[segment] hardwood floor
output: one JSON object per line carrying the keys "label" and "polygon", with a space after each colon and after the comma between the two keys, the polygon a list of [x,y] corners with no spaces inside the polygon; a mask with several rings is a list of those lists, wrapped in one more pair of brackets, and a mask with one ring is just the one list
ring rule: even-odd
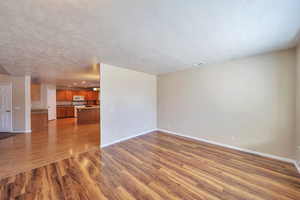
{"label": "hardwood floor", "polygon": [[55,161],[67,158],[77,153],[84,152],[90,149],[99,147],[100,142],[99,123],[83,125],[77,125],[76,119],[72,118],[67,119],[63,119],[50,121],[48,127],[42,126],[37,126],[31,134],[17,134],[16,136],[6,139],[0,140],[0,179],[6,177],[51,163]]}
{"label": "hardwood floor", "polygon": [[292,164],[266,158],[180,137],[158,132],[155,132],[112,145],[101,150],[97,149],[75,155],[69,158],[4,179],[0,180],[0,199],[75,199],[87,199],[128,200],[132,199],[151,200],[166,200],[170,199],[187,200],[191,199],[216,200],[296,200],[300,200],[300,177],[295,168]]}
{"label": "hardwood floor", "polygon": [[7,139],[7,138],[16,136],[16,134],[4,132],[0,132],[0,140]]}

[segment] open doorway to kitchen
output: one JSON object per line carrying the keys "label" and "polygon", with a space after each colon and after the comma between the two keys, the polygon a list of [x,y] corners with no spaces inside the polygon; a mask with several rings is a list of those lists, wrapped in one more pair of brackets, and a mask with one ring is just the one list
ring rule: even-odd
{"label": "open doorway to kitchen", "polygon": [[71,71],[60,74],[57,73],[54,79],[46,78],[42,76],[38,77],[32,77],[30,90],[31,98],[31,133],[18,133],[13,137],[8,137],[0,141],[0,150],[1,164],[0,179],[17,173],[39,167],[52,162],[74,156],[80,153],[100,148],[100,64],[96,64],[79,71]]}

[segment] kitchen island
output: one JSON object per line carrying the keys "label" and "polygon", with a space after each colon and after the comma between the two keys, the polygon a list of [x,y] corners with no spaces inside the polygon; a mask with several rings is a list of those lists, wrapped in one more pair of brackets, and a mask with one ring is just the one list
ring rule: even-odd
{"label": "kitchen island", "polygon": [[77,120],[78,124],[82,124],[99,123],[100,121],[100,107],[98,106],[89,106],[91,107],[86,106],[88,107],[77,108]]}

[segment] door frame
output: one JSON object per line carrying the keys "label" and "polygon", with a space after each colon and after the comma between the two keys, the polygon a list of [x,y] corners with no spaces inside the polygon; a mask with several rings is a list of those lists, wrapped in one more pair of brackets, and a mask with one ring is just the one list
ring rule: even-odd
{"label": "door frame", "polygon": [[12,115],[13,117],[12,102],[12,97],[13,99],[12,94],[12,83],[6,82],[0,82],[0,87],[3,86],[7,86],[9,87],[10,99],[10,109],[11,113],[10,116],[10,120],[11,124],[10,122],[10,127],[8,131],[9,132],[13,132],[13,119]]}
{"label": "door frame", "polygon": [[[47,91],[47,101],[46,99],[47,103],[48,117],[48,121],[52,121],[57,119],[56,106],[56,97],[55,99],[55,104],[54,108],[51,109],[54,109],[54,113],[52,114],[54,114],[54,118],[52,118],[54,119],[50,118],[51,114],[50,110],[52,106],[50,106],[51,101],[50,103],[49,100],[49,94],[50,92],[54,92],[55,96],[56,96],[56,86],[55,88],[51,88],[51,86],[47,85],[46,89]],[[49,91],[52,90],[54,91]]]}

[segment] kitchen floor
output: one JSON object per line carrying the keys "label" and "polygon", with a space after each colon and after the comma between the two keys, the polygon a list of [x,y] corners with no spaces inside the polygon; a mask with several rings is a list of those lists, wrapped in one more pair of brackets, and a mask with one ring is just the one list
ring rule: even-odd
{"label": "kitchen floor", "polygon": [[49,121],[48,127],[44,127],[29,134],[18,134],[14,137],[11,137],[6,139],[0,140],[0,179],[6,177],[38,167],[40,167],[49,163],[69,157],[75,154],[87,151],[94,148],[99,148],[100,142],[100,127],[99,123],[77,125],[77,118],[68,118],[64,119]]}

